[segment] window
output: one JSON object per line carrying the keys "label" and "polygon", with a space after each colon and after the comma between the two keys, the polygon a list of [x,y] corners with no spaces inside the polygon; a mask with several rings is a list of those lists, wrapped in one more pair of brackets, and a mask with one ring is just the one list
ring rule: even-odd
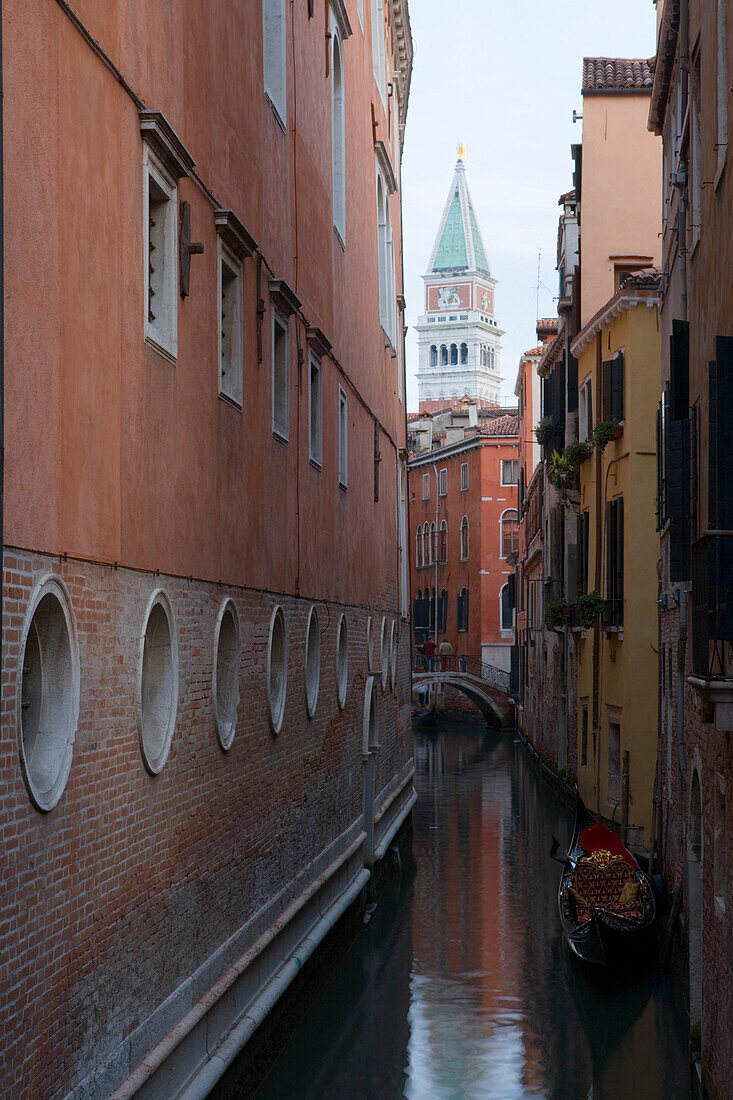
{"label": "window", "polygon": [[445,633],[447,626],[448,592],[446,588],[443,588],[440,593],[438,616],[439,620],[438,625],[438,630],[443,633]]}
{"label": "window", "polygon": [[691,177],[690,181],[691,217],[689,225],[690,233],[690,251],[694,250],[700,236],[701,226],[702,170],[701,158],[700,109],[701,90],[700,71],[700,60],[699,53],[694,62],[692,76],[692,92],[690,108]]}
{"label": "window", "polygon": [[589,717],[589,705],[587,700],[581,702],[582,709],[581,726],[581,745],[580,762],[581,766],[587,766],[588,758],[588,739]]}
{"label": "window", "polygon": [[309,384],[309,455],[311,462],[320,467],[322,460],[322,402],[321,379],[321,363],[315,356],[310,355]]}
{"label": "window", "polygon": [[501,519],[501,550],[500,557],[507,558],[518,550],[518,527],[517,514],[516,510],[510,509],[503,513]]}
{"label": "window", "polygon": [[430,475],[426,472],[422,477],[422,499],[425,501],[430,499]]}
{"label": "window", "polygon": [[462,588],[457,597],[457,631],[464,632],[468,630],[469,596],[468,591],[466,587]]}
{"label": "window", "polygon": [[439,539],[438,558],[439,563],[443,564],[447,564],[447,523],[444,519],[441,523]]}
{"label": "window", "polygon": [[509,584],[505,583],[500,590],[500,628],[502,632],[511,632],[513,629],[513,610],[511,604]]}
{"label": "window", "polygon": [[614,358],[602,364],[602,415],[605,420],[614,418],[619,421],[624,420],[624,352],[618,352]]}
{"label": "window", "polygon": [[242,336],[243,294],[242,266],[218,238],[218,308],[220,321],[219,328],[219,391],[241,407],[243,400],[243,340]]}
{"label": "window", "polygon": [[386,615],[382,619],[380,659],[381,669],[381,682],[382,690],[385,691],[387,686],[389,674],[389,648],[388,625]]}
{"label": "window", "polygon": [[340,34],[336,31],[332,31],[332,180],[333,206],[333,223],[342,240],[345,241],[345,203],[346,199],[345,188],[346,180],[345,157],[345,115],[343,69]]}
{"label": "window", "polygon": [[518,469],[519,465],[518,460],[513,459],[511,460],[502,460],[501,465],[501,484],[505,486],[512,486],[518,484]]}
{"label": "window", "polygon": [[430,526],[430,547],[431,565],[438,561],[437,555],[438,551],[436,523],[433,521]]}
{"label": "window", "polygon": [[286,11],[285,0],[263,0],[264,41],[264,84],[265,92],[273,106],[279,119],[284,126],[286,122]]}
{"label": "window", "polygon": [[364,0],[357,0],[357,10],[359,21],[361,25],[362,31],[364,28]]}
{"label": "window", "polygon": [[430,366],[433,367],[437,366],[438,358],[437,349],[437,345],[430,345]]}
{"label": "window", "polygon": [[178,649],[171,605],[165,593],[158,589],[151,597],[146,611],[138,661],[139,672],[136,695],[136,710],[141,751],[146,768],[153,774],[159,773],[165,765],[169,751],[176,719],[178,699]]}
{"label": "window", "polygon": [[386,103],[386,85],[385,44],[384,9],[383,0],[373,0],[371,16],[372,20],[372,59],[374,76],[377,83],[382,100]]}
{"label": "window", "polygon": [[423,566],[428,566],[431,564],[430,555],[429,532],[429,524],[426,522],[423,527],[422,534],[422,556]]}
{"label": "window", "polygon": [[462,562],[468,560],[469,554],[469,522],[467,516],[464,515],[461,522],[460,535],[460,558]]}
{"label": "window", "polygon": [[348,686],[348,633],[346,616],[342,613],[339,623],[337,633],[336,654],[337,696],[339,709],[343,709],[345,705]]}
{"label": "window", "polygon": [[717,185],[726,162],[728,135],[728,49],[727,26],[727,0],[717,0],[717,155],[717,161],[715,183]]}
{"label": "window", "polygon": [[289,440],[289,403],[290,375],[289,352],[289,336],[287,322],[273,312],[272,331],[272,432],[284,441]]}
{"label": "window", "polygon": [[623,496],[606,503],[605,509],[606,531],[606,580],[607,598],[604,616],[604,626],[608,628],[623,627],[624,571],[624,507]]}
{"label": "window", "polygon": [[381,327],[394,348],[396,340],[395,333],[395,299],[394,254],[388,190],[382,171],[378,168],[377,175],[378,254],[379,289],[379,311]]}
{"label": "window", "polygon": [[440,348],[440,365],[444,366],[448,364],[448,352],[447,347],[444,343]]}
{"label": "window", "polygon": [[144,151],[144,253],[146,260],[145,340],[173,361],[177,355],[178,255],[178,231],[177,184],[146,143]]}
{"label": "window", "polygon": [[280,733],[284,716],[287,682],[287,646],[284,613],[281,607],[276,607],[271,617],[267,662],[267,686],[271,725],[274,733]]}
{"label": "window", "polygon": [[456,344],[451,344],[450,349],[450,361],[451,365],[458,365],[458,350]]}
{"label": "window", "polygon": [[228,750],[233,743],[236,727],[239,698],[239,623],[235,605],[231,599],[226,599],[221,607],[215,628],[215,657],[213,681],[212,685],[218,737],[223,749]]}
{"label": "window", "polygon": [[618,721],[609,720],[608,729],[608,802],[617,804],[620,802],[620,725]]}
{"label": "window", "polygon": [[305,669],[306,708],[309,719],[314,716],[317,704],[320,678],[320,666],[321,648],[320,627],[316,606],[311,606],[309,614],[306,635]]}
{"label": "window", "polygon": [[444,468],[439,471],[439,496],[447,496],[447,468]]}
{"label": "window", "polygon": [[581,443],[590,439],[593,431],[594,423],[592,397],[592,378],[589,377],[583,384],[579,392],[579,436]]}
{"label": "window", "polygon": [[467,462],[463,462],[460,467],[460,473],[461,491],[467,491],[469,484],[469,466]]}
{"label": "window", "polygon": [[420,568],[423,564],[422,555],[422,530],[421,526],[418,526],[416,534],[416,549],[415,560],[416,568]]}
{"label": "window", "polygon": [[468,346],[464,341],[460,346],[460,362],[463,366],[468,363]]}
{"label": "window", "polygon": [[346,489],[348,485],[348,412],[347,395],[339,385],[339,483],[342,488]]}
{"label": "window", "polygon": [[578,517],[577,533],[578,561],[578,594],[588,593],[589,545],[589,511],[585,510]]}
{"label": "window", "polygon": [[49,811],[56,805],[64,790],[70,770],[79,712],[79,670],[74,627],[65,586],[59,578],[47,578],[35,591],[28,608],[21,647],[20,680],[19,740],[22,771],[33,803],[39,810]]}

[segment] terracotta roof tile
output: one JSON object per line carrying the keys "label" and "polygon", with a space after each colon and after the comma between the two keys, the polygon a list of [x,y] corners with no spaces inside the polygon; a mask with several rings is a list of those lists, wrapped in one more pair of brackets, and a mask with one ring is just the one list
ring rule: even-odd
{"label": "terracotta roof tile", "polygon": [[582,91],[651,91],[653,81],[652,72],[647,59],[633,59],[586,57],[583,61],[583,72]]}
{"label": "terracotta roof tile", "polygon": [[507,415],[493,419],[480,429],[480,434],[486,436],[513,436],[518,435],[518,417],[514,415]]}

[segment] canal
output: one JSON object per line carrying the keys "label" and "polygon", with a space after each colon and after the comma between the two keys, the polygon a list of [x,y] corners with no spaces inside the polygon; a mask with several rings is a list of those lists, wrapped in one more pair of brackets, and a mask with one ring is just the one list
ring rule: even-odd
{"label": "canal", "polygon": [[406,869],[381,894],[377,908],[255,1095],[257,1100],[389,1100],[404,1097],[414,1100],[505,1099],[533,1096],[573,1100],[675,1100],[689,1096],[684,1009],[674,981],[653,965],[625,979],[597,981],[570,957],[561,938],[555,904],[559,867],[547,857],[553,834],[565,844],[573,824],[512,738],[467,722],[415,737],[416,786],[419,797],[414,813],[414,868]]}

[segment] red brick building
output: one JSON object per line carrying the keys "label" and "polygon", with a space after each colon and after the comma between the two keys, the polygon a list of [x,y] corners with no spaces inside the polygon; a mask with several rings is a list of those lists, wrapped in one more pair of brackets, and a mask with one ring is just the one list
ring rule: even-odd
{"label": "red brick building", "polygon": [[412,51],[406,0],[291,5],[279,0],[221,5],[9,3],[4,4],[6,324],[2,746],[1,1093],[8,1096],[178,1095],[187,1085],[205,1093],[324,934],[359,894],[412,806],[401,226],[399,180]]}
{"label": "red brick building", "polygon": [[412,579],[414,639],[421,646],[428,633],[436,634],[435,610],[437,605],[437,643],[447,639],[456,654],[466,655],[508,671],[512,639],[512,615],[507,584],[512,571],[507,559],[517,546],[517,417],[512,413],[487,421],[478,434],[468,434],[463,440],[419,454],[409,462],[409,526],[413,544]]}

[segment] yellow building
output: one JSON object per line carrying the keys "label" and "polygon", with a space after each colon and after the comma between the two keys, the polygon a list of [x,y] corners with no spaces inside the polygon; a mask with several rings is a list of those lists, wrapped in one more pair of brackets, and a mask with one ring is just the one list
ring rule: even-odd
{"label": "yellow building", "polygon": [[659,333],[660,273],[648,272],[629,277],[580,331],[571,348],[578,361],[579,405],[579,439],[595,441],[590,455],[580,466],[579,572],[580,576],[578,614],[587,624],[603,598],[602,612],[581,636],[579,648],[578,701],[578,787],[586,804],[604,817],[624,825],[627,842],[637,850],[649,849],[657,752],[657,575],[658,537],[656,533],[656,412],[659,401],[660,337]]}

